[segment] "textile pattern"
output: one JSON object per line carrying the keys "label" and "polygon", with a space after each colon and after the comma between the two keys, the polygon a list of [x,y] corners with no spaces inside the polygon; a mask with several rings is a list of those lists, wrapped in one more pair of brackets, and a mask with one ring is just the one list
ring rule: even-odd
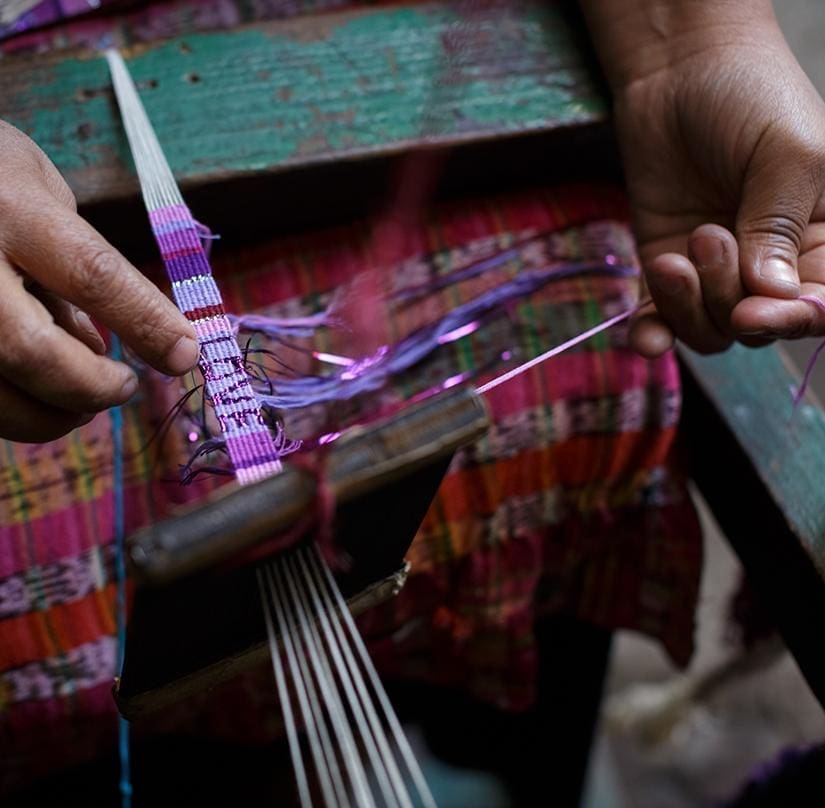
{"label": "textile pattern", "polygon": [[278,448],[268,428],[249,382],[232,328],[226,316],[219,290],[214,280],[197,225],[185,205],[174,205],[149,211],[149,219],[171,282],[173,296],[179,308],[193,325],[201,348],[200,367],[238,481],[242,484],[258,481],[281,471]]}
{"label": "textile pattern", "polygon": [[[673,355],[649,362],[630,352],[625,327],[618,327],[492,391],[488,398],[495,425],[484,439],[457,454],[409,553],[413,574],[400,596],[362,617],[361,624],[384,675],[445,683],[503,708],[525,709],[535,696],[536,653],[533,626],[538,614],[563,613],[603,626],[635,628],[661,640],[677,664],[689,659],[702,550],[695,516],[671,457],[680,406],[678,372]],[[109,416],[105,413],[65,438],[47,445],[0,444],[0,773],[0,791],[17,776],[96,754],[115,738],[114,706],[110,692],[115,671],[112,456]],[[361,314],[397,339],[551,254],[562,260],[635,260],[623,196],[612,188],[589,186],[536,191],[438,206],[408,237],[405,257],[383,273],[386,292],[428,283],[518,242],[522,245],[511,260],[474,278]],[[481,382],[632,305],[638,294],[636,278],[591,276],[557,281],[511,306],[375,394],[341,405],[291,413],[285,420],[286,435],[305,438],[356,421],[365,414],[401,402],[453,375],[474,371]],[[370,227],[363,224],[213,254],[213,268],[227,311],[305,317],[347,297],[370,262]],[[202,496],[227,478],[203,477],[184,488],[174,478],[194,447],[190,424],[181,416],[162,440],[149,441],[185,386],[143,369],[141,391],[124,410],[125,500],[127,532],[164,516],[174,504]],[[252,739],[278,724],[269,671],[211,694],[207,705],[182,705],[203,731]],[[342,354],[352,347],[348,332],[323,329],[305,345],[281,353],[285,364],[302,373],[323,371],[300,347]],[[146,272],[161,283],[160,263]]]}

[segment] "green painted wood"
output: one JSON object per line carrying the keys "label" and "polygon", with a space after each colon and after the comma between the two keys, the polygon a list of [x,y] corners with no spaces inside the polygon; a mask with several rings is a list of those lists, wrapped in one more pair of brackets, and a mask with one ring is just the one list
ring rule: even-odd
{"label": "green painted wood", "polygon": [[[461,19],[456,5],[441,1],[343,12],[244,27],[228,32],[198,34],[138,48],[126,55],[162,144],[179,181],[190,185],[228,177],[399,151],[421,141],[450,144],[545,131],[606,120],[606,109],[601,90],[581,45],[581,32],[558,5],[539,1],[512,4],[491,16]],[[132,194],[137,189],[103,60],[96,54],[75,53],[5,60],[0,65],[0,117],[23,129],[37,141],[65,175],[82,204]]]}
{"label": "green painted wood", "polygon": [[[794,411],[790,390],[799,383],[799,374],[781,349],[776,347],[753,350],[737,345],[725,353],[712,356],[701,356],[686,349],[681,350],[682,361],[688,366],[707,398],[717,411],[747,457],[754,471],[821,577],[825,578],[825,422],[825,411],[810,393]],[[710,462],[725,463],[726,458],[713,456],[713,446],[704,447]],[[731,498],[736,496],[737,481],[731,480]],[[749,507],[744,501],[739,507]]]}

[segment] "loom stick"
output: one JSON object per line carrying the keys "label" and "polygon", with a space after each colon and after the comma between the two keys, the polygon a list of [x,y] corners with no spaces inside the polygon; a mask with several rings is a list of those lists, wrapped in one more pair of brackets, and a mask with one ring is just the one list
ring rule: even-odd
{"label": "loom stick", "polygon": [[[282,474],[248,486],[226,485],[207,501],[181,510],[174,516],[145,528],[126,539],[132,574],[143,584],[164,584],[227,560],[297,523],[304,513],[311,512],[318,495],[317,478],[288,462]],[[490,427],[486,405],[471,389],[459,388],[411,406],[391,418],[370,426],[354,428],[330,444],[324,467],[324,479],[336,503],[350,503],[385,485],[453,453],[458,447],[473,442]]]}
{"label": "loom stick", "polygon": [[[328,483],[337,501],[345,502],[373,489],[383,480],[391,479],[474,440],[486,431],[488,424],[485,406],[479,397],[557,355],[630,318],[650,301],[645,301],[610,318],[563,343],[479,386],[475,391],[460,388],[410,406],[397,420],[366,428],[355,428],[333,445],[326,471]],[[136,575],[147,583],[162,583],[203,568],[250,546],[266,537],[295,523],[317,494],[316,482],[307,474],[288,468],[285,473],[241,490],[228,486],[207,503],[149,527],[129,539],[130,556]],[[444,430],[440,436],[433,427],[437,422]]]}

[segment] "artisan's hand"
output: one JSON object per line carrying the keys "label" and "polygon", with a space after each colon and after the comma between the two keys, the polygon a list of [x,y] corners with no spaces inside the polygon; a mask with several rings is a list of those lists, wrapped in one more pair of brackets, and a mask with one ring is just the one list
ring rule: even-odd
{"label": "artisan's hand", "polygon": [[[816,307],[797,299],[801,292],[825,297],[825,105],[789,51],[767,0],[754,0],[747,4],[732,0],[622,0],[619,15],[613,19],[613,34],[601,33],[606,69],[612,68],[616,119],[640,251],[649,290],[658,311],[637,319],[632,332],[633,346],[648,356],[660,354],[671,345],[674,334],[695,349],[706,352],[722,350],[736,338],[753,345],[772,338],[825,334],[825,317]],[[585,0],[596,13],[613,7],[613,0]],[[643,22],[632,16],[642,8]],[[635,56],[626,47],[633,41]]]}
{"label": "artisan's hand", "polygon": [[105,346],[88,315],[117,333],[137,354],[162,372],[181,375],[197,363],[198,351],[193,330],[171,302],[78,215],[72,193],[48,158],[22,133],[0,121],[0,437],[30,442],[51,440],[90,420],[97,411],[126,402],[137,389],[137,380],[131,368],[104,357]]}

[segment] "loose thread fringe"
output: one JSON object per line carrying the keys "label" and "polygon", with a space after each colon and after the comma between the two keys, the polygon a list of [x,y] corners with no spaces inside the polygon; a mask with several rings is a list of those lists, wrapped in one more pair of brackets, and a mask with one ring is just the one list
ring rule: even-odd
{"label": "loose thread fringe", "polygon": [[[390,380],[418,364],[439,348],[470,335],[490,319],[503,313],[516,301],[537,291],[551,282],[569,278],[596,275],[631,277],[639,274],[635,267],[622,265],[611,255],[602,261],[556,264],[526,271],[452,310],[437,322],[419,329],[395,344],[382,346],[372,355],[358,358],[320,354],[292,343],[291,339],[311,337],[321,328],[345,328],[336,314],[341,295],[335,297],[327,310],[314,315],[295,318],[268,317],[260,315],[228,315],[236,334],[247,333],[263,336],[337,366],[335,371],[326,375],[280,376],[274,381],[272,369],[264,363],[268,359],[280,365],[282,371],[291,372],[273,351],[262,348],[253,349],[248,342],[242,353],[245,371],[275,438],[280,457],[292,454],[307,446],[304,442],[286,439],[279,417],[279,412],[347,400],[382,389]],[[198,434],[204,439],[181,469],[181,481],[186,485],[203,474],[221,473],[220,467],[200,462],[217,453],[227,454],[226,440],[209,434],[204,418],[197,426]],[[482,273],[515,256],[512,248],[433,281],[433,288],[440,288]],[[419,284],[396,293],[395,298],[403,302],[424,293],[423,285]],[[469,373],[460,378],[444,380],[443,388],[469,380]],[[319,441],[326,444],[334,438]]]}
{"label": "loose thread fringe", "polygon": [[[467,336],[480,327],[490,317],[505,311],[512,303],[537,291],[552,281],[595,274],[622,277],[636,275],[635,267],[611,266],[601,262],[563,266],[555,266],[523,272],[517,277],[452,310],[438,322],[420,329],[392,346],[383,346],[371,356],[356,359],[344,357],[343,368],[330,374],[279,379],[274,394],[262,389],[260,384],[252,383],[262,405],[275,410],[299,409],[333,401],[346,401],[362,394],[379,390],[393,377],[409,369],[423,360],[440,347]],[[252,330],[245,318],[238,318],[237,325],[244,330]]]}

